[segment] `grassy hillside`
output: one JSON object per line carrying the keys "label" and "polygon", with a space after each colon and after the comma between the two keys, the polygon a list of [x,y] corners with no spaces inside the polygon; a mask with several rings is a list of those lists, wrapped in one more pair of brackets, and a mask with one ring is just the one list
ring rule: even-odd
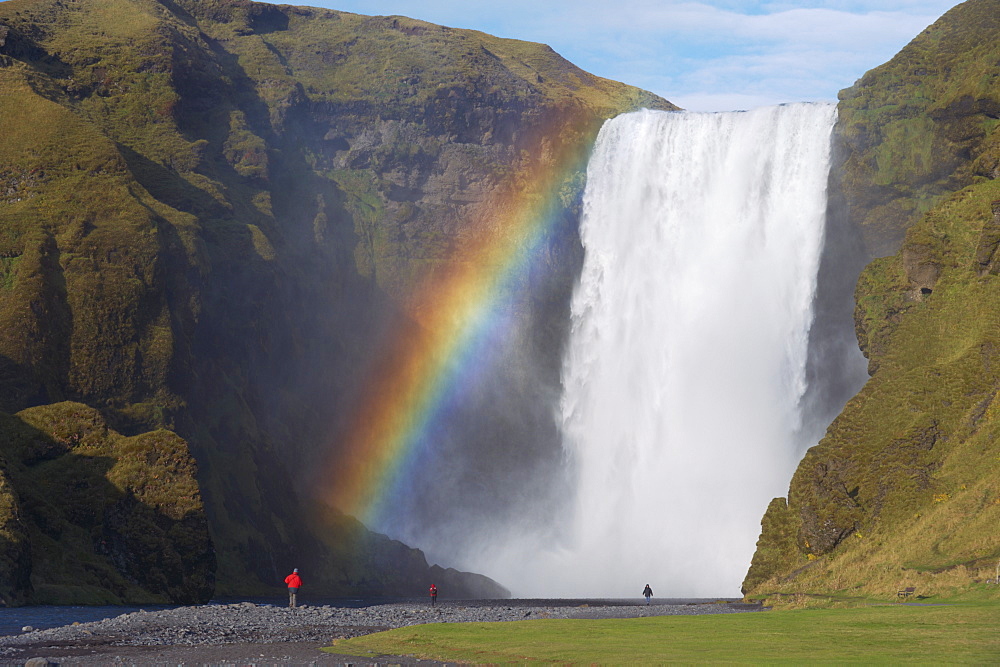
{"label": "grassy hillside", "polygon": [[772,502],[763,521],[763,532],[743,589],[752,596],[817,592],[892,598],[899,589],[913,585],[921,595],[977,593],[1000,598],[996,575],[1000,554],[1000,535],[993,527],[1000,518],[1000,282],[996,253],[1000,220],[996,118],[1000,105],[999,3],[992,0],[971,0],[950,11],[889,63],[869,73],[843,96],[840,136],[847,139],[843,176],[845,194],[876,247],[907,229],[894,254],[874,260],[862,274],[857,286],[855,318],[859,342],[869,361],[871,379],[831,425],[824,439],[807,453],[793,477],[788,498]]}
{"label": "grassy hillside", "polygon": [[995,37],[1000,31],[1000,15],[994,2],[976,0],[962,3],[919,35],[889,62],[865,74],[854,86],[840,93],[838,136],[842,188],[850,205],[852,221],[861,228],[872,257],[895,253],[906,230],[933,206],[952,193],[983,178],[993,179],[1000,175],[1000,141],[994,133],[1000,114],[1000,83],[996,66],[1000,53]]}
{"label": "grassy hillside", "polygon": [[[315,593],[422,592],[428,567],[421,554],[365,531],[354,519],[318,512],[309,499],[312,484],[337,484],[314,473],[349,414],[356,392],[384,337],[418,324],[405,312],[415,284],[452,260],[454,249],[473,224],[500,225],[492,207],[499,193],[538,197],[528,176],[563,155],[584,156],[603,118],[640,105],[673,108],[655,96],[583,73],[546,47],[394,17],[373,18],[332,11],[231,0],[8,0],[0,4],[0,271],[0,409],[9,413],[70,400],[95,408],[124,437],[169,428],[185,439],[194,455],[218,560],[219,593],[274,593],[292,563],[311,571]],[[544,298],[521,295],[516,316],[542,333],[527,351],[555,384],[568,296],[580,255],[575,223],[582,179],[578,171],[565,174],[565,206],[547,244],[551,263],[536,279]],[[519,422],[490,427],[497,437],[481,445],[514,442],[524,451],[504,457],[490,504],[518,497],[500,491],[537,457],[552,457],[553,450],[529,441],[530,423],[547,420],[543,389],[523,395]],[[0,536],[20,545],[26,531],[0,518]],[[451,590],[472,590],[484,583],[455,574]],[[23,566],[23,548],[8,547],[3,562]],[[456,441],[486,431],[472,418]],[[0,489],[24,483],[13,475],[0,478]],[[505,392],[520,380],[509,376],[499,384]]]}
{"label": "grassy hillside", "polygon": [[78,403],[66,402],[26,409],[15,415],[0,415],[0,527],[0,539],[5,543],[0,551],[0,596],[6,606],[27,601],[38,604],[114,604],[144,602],[202,603],[210,598],[214,589],[215,559],[196,476],[196,465],[183,439],[165,429],[126,437],[110,429],[97,410]]}

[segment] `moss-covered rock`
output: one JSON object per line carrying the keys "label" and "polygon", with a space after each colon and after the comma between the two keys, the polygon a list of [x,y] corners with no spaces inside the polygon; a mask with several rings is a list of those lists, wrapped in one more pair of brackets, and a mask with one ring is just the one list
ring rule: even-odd
{"label": "moss-covered rock", "polygon": [[6,471],[6,464],[0,459],[0,606],[14,606],[23,604],[30,598],[33,591],[31,583],[31,558],[30,545],[22,517],[18,495],[10,478]]}
{"label": "moss-covered rock", "polygon": [[[837,135],[846,139],[842,174],[845,194],[857,220],[864,224],[873,251],[895,252],[870,263],[857,283],[855,319],[859,342],[869,360],[870,380],[833,422],[824,438],[803,457],[790,485],[786,511],[777,499],[765,518],[757,555],[743,587],[754,596],[801,592],[892,597],[898,589],[915,585],[920,595],[960,593],[980,588],[982,594],[999,594],[986,584],[1000,559],[1000,534],[985,526],[1000,519],[1000,447],[997,396],[1000,386],[1000,283],[993,267],[997,232],[998,173],[983,168],[995,149],[997,88],[1000,3],[990,0],[970,0],[949,12],[886,65],[870,72],[844,96]],[[790,528],[796,532],[796,548],[788,548]]]}
{"label": "moss-covered rock", "polygon": [[[924,243],[929,232],[952,231],[936,247],[944,268],[929,292],[905,279],[904,252],[869,265],[859,288],[859,306],[869,300],[882,305],[868,313],[869,321],[880,321],[871,313],[892,311],[894,318],[881,322],[877,345],[867,347],[876,372],[859,394],[850,401],[819,444],[808,451],[793,477],[787,504],[797,523],[798,549],[759,562],[757,557],[745,584],[748,592],[829,591],[890,595],[904,582],[912,584],[919,571],[922,593],[961,589],[989,578],[1000,556],[1000,539],[982,523],[1000,519],[1000,456],[996,399],[1000,383],[998,372],[1000,341],[1000,286],[993,275],[981,276],[976,254],[978,234],[992,223],[991,201],[1000,191],[992,182],[968,188],[932,211],[907,235]],[[758,554],[787,542],[785,533],[765,523]],[[824,561],[789,578],[813,557]]]}
{"label": "moss-covered rock", "polygon": [[[8,462],[4,483],[3,539],[5,547],[0,565],[13,574],[14,590],[2,592],[9,602],[39,604],[161,602],[194,603],[208,601],[214,592],[215,559],[196,477],[196,465],[184,440],[164,429],[126,438],[109,428],[97,410],[78,403],[66,402],[26,409],[14,416],[0,415],[0,452]],[[30,572],[30,583],[23,580]]]}
{"label": "moss-covered rock", "polygon": [[743,583],[743,593],[755,590],[759,584],[787,568],[788,563],[795,562],[800,553],[797,543],[800,532],[800,516],[789,510],[786,498],[775,498],[770,503],[762,520],[762,531],[747,575]]}
{"label": "moss-covered rock", "polygon": [[1000,77],[995,66],[1000,58],[1000,6],[995,2],[975,0],[960,4],[919,35],[889,62],[867,73],[850,88],[840,92],[839,119],[835,135],[845,150],[834,152],[840,156],[841,185],[849,203],[851,220],[861,227],[872,257],[895,254],[906,230],[942,198],[982,177],[994,178],[1000,175],[1000,139],[994,132],[1000,112]]}

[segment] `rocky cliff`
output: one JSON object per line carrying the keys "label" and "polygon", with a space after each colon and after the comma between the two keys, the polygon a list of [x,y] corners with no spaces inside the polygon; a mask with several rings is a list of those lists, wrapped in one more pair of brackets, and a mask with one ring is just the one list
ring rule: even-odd
{"label": "rocky cliff", "polygon": [[1000,535],[992,528],[1000,518],[1000,278],[996,263],[1000,162],[1000,1],[969,0],[947,13],[886,64],[871,71],[841,95],[833,199],[846,207],[846,222],[861,234],[871,260],[857,283],[855,321],[858,340],[869,362],[870,380],[835,419],[822,440],[806,454],[793,477],[787,498],[775,499],[768,508],[744,592],[756,596],[801,593],[894,597],[898,589],[914,585],[919,595],[944,594],[997,595],[995,573],[1000,554]]}
{"label": "rocky cliff", "polygon": [[[603,118],[641,106],[673,108],[658,97],[584,73],[546,47],[397,17],[375,17],[238,0],[9,0],[0,4],[0,361],[0,404],[12,433],[30,431],[53,455],[26,455],[13,438],[0,442],[0,566],[17,584],[2,592],[10,601],[204,599],[211,594],[214,563],[219,594],[272,593],[293,564],[304,570],[315,594],[417,594],[431,577],[455,595],[498,596],[505,591],[484,578],[429,567],[422,553],[370,532],[352,518],[312,506],[309,485],[338,483],[312,473],[343,427],[358,384],[379,354],[379,340],[422,324],[411,303],[414,288],[448,265],[471,224],[497,227],[500,195],[540,196],[530,177],[561,155],[584,156]],[[511,419],[466,423],[450,437],[495,452],[513,442],[485,483],[473,475],[464,482],[497,511],[516,512],[510,485],[557,454],[550,411],[571,286],[581,258],[575,223],[583,174],[576,170],[559,183],[562,206],[544,248],[550,260],[512,310],[532,335],[522,351],[543,371],[530,384],[513,374],[498,379],[498,392],[516,397]],[[38,415],[69,410],[88,423],[85,448],[38,422]],[[77,510],[41,501],[82,486]],[[149,471],[169,479],[155,498],[146,493]],[[165,451],[184,466],[156,472]],[[147,539],[134,538],[142,521],[159,526]],[[176,554],[168,548],[178,530],[187,535]],[[69,587],[83,566],[87,571],[76,594]],[[149,470],[133,470],[132,456],[151,462]]]}
{"label": "rocky cliff", "polygon": [[0,553],[0,594],[5,604],[34,603],[117,603],[125,600],[153,602],[200,602],[211,596],[215,581],[215,559],[196,477],[196,465],[184,440],[165,429],[126,437],[109,428],[97,410],[78,403],[66,402],[26,409],[0,420],[4,459],[0,480],[4,548]]}

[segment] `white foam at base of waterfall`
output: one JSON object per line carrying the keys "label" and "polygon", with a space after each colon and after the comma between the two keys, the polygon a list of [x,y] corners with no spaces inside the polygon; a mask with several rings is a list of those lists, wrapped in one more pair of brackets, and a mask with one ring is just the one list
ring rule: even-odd
{"label": "white foam at base of waterfall", "polygon": [[560,524],[561,539],[510,538],[483,571],[513,587],[515,595],[637,597],[646,582],[661,596],[738,596],[760,532],[760,520],[771,498],[784,495],[798,459],[809,444],[794,441],[801,430],[800,402],[806,389],[807,348],[824,228],[831,133],[837,110],[830,104],[793,104],[732,113],[638,112],[617,117],[603,126],[589,164],[581,232],[586,258],[572,305],[572,331],[564,364],[561,418],[573,497],[551,520]]}

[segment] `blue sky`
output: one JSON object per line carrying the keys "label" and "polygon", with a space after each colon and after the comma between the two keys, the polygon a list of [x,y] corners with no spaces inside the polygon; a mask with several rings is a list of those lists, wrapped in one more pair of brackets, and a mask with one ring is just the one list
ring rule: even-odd
{"label": "blue sky", "polygon": [[419,0],[314,0],[296,3],[370,15],[403,15],[453,27],[476,29],[499,36],[546,43],[572,62],[593,73],[648,89],[689,110],[732,110],[793,101],[835,100],[837,91],[850,85],[867,71],[891,58],[898,50],[955,4],[958,0],[808,0],[801,2],[750,2],[735,0],[688,2],[673,0]]}

